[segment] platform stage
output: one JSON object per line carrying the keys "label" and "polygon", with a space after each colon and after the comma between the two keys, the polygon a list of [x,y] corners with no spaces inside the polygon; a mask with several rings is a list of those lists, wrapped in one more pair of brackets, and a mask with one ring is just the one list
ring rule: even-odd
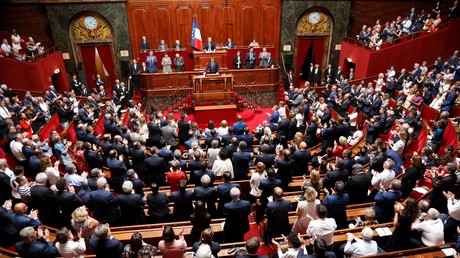
{"label": "platform stage", "polygon": [[196,122],[199,124],[207,124],[209,120],[213,120],[218,123],[225,118],[229,124],[233,124],[236,120],[236,105],[232,104],[228,105],[223,105],[201,106],[196,106],[194,110]]}

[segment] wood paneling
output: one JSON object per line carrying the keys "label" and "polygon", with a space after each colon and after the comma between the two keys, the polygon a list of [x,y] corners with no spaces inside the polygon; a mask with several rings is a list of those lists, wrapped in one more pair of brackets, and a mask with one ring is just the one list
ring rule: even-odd
{"label": "wood paneling", "polygon": [[247,47],[254,37],[260,45],[273,45],[275,49],[274,60],[278,59],[277,54],[279,50],[280,32],[281,0],[222,0],[205,2],[196,0],[186,2],[182,1],[162,1],[148,2],[136,1],[127,3],[128,19],[133,57],[138,57],[141,36],[145,35],[152,48],[157,48],[161,39],[164,39],[171,48],[176,39],[180,40],[184,47],[190,47],[190,42],[192,22],[192,16],[197,15],[203,41],[209,36],[213,38],[214,43],[220,45],[226,42],[229,37],[239,46]]}

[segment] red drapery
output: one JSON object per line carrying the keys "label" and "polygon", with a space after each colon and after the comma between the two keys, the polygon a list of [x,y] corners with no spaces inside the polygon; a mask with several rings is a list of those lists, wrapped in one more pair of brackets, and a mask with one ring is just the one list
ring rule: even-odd
{"label": "red drapery", "polygon": [[93,76],[94,76],[95,62],[95,47],[93,46],[81,46],[80,49],[85,72],[86,72],[86,78],[88,85],[89,88],[94,88],[95,86],[95,82]]}
{"label": "red drapery", "polygon": [[295,85],[299,86],[300,80],[299,81],[300,74],[302,71],[302,67],[310,46],[312,40],[310,39],[299,39],[298,43],[297,56],[297,63],[295,78]]}
{"label": "red drapery", "polygon": [[110,81],[111,85],[115,84],[115,78],[113,62],[112,58],[111,47],[110,45],[105,45],[103,46],[97,46],[97,49],[100,57],[110,77]]}
{"label": "red drapery", "polygon": [[321,69],[323,68],[322,65],[324,49],[324,38],[322,39],[316,39],[312,40],[313,48],[313,56],[316,64],[319,64]]}

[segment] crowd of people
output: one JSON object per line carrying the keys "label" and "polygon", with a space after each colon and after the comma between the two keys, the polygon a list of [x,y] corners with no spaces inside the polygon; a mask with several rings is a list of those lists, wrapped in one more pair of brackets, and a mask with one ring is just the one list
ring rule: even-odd
{"label": "crowd of people", "polygon": [[[379,76],[374,83],[353,85],[341,76],[321,93],[316,93],[307,81],[303,88],[292,87],[259,127],[250,129],[240,116],[232,126],[222,119],[219,126],[212,120],[203,131],[183,113],[179,119],[157,110],[142,113],[141,106],[131,99],[124,83],[117,80],[109,99],[103,81],[99,89],[89,90],[74,77],[71,92],[58,93],[52,86],[41,96],[33,96],[28,92],[21,101],[5,84],[0,88],[0,130],[6,138],[3,150],[13,155],[18,164],[10,169],[4,160],[0,160],[0,242],[6,246],[14,245],[21,257],[80,257],[84,253],[94,253],[99,257],[126,257],[151,256],[159,250],[166,257],[182,257],[186,248],[192,245],[197,257],[217,257],[220,247],[209,228],[211,219],[224,217],[223,243],[242,242],[251,218],[263,229],[263,237],[248,239],[245,249],[237,252],[240,257],[255,257],[260,244],[280,246],[274,238],[285,235],[289,251],[276,250],[279,257],[334,257],[343,253],[357,256],[414,247],[436,245],[455,241],[457,224],[460,188],[456,178],[460,170],[455,158],[458,146],[446,146],[444,155],[438,156],[450,111],[458,101],[460,64],[457,50],[445,63],[441,57],[431,69],[415,64],[412,72],[396,73],[394,68]],[[110,226],[173,222],[190,220],[193,227],[188,244],[182,231],[176,239],[174,229],[165,225],[160,243],[144,243],[141,233],[133,233],[129,244],[125,245],[111,236]],[[406,153],[407,148],[420,131],[422,106],[436,100],[441,115],[426,146],[421,153]],[[53,129],[48,140],[40,139],[37,134],[51,115],[56,113],[63,130],[73,121],[77,142],[66,141]],[[294,176],[304,176],[303,193],[298,201],[295,224],[290,226],[289,215],[294,203],[284,196]],[[392,222],[396,228],[384,246],[373,241],[372,224]],[[364,217],[351,225],[346,214],[346,205],[375,201]],[[344,246],[334,245],[334,231],[351,227],[363,227],[361,240],[350,233]],[[410,197],[413,187],[428,180],[434,188],[427,200],[418,201]],[[367,143],[354,157],[351,148],[364,136]],[[96,120],[104,118],[104,132],[98,135],[93,131]],[[250,192],[245,194],[237,180],[249,180]],[[56,228],[56,243],[50,242],[50,232],[44,225]],[[311,237],[311,246],[305,247],[299,233]],[[403,165],[406,155],[411,156],[411,166],[406,169]],[[160,189],[169,185],[170,196]],[[382,135],[392,135],[391,140],[383,141]],[[86,100],[78,101],[75,95],[84,96]],[[397,103],[393,109],[390,104],[391,98]],[[359,112],[366,119],[358,121]],[[168,203],[174,203],[171,213]],[[147,217],[143,208],[148,206]]]}
{"label": "crowd of people", "polygon": [[[20,61],[32,61],[35,56],[44,53],[44,46],[39,42],[35,42],[33,38],[29,36],[27,42],[21,37],[14,28],[11,32],[11,38],[9,42],[7,38],[2,38],[2,43],[0,47],[0,57],[10,57]],[[22,46],[25,45],[25,48]]]}
{"label": "crowd of people", "polygon": [[[387,21],[384,25],[380,23],[380,19],[376,20],[375,25],[371,26],[363,25],[362,29],[356,37],[359,42],[376,50],[380,49],[383,42],[388,42],[391,44],[396,39],[419,32],[423,30],[429,33],[437,31],[439,29],[439,25],[443,22],[441,14],[442,10],[440,6],[441,2],[438,1],[435,6],[431,11],[426,11],[422,9],[419,13],[416,12],[416,8],[412,7],[409,14],[404,17],[398,16],[394,21]],[[458,17],[459,10],[458,1],[454,1],[453,6],[449,8],[449,13],[447,17],[450,19]]]}

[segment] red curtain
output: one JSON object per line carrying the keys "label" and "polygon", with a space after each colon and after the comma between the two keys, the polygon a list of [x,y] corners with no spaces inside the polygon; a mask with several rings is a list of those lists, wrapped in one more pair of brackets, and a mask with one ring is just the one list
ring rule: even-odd
{"label": "red curtain", "polygon": [[310,45],[312,41],[311,39],[299,39],[298,43],[297,56],[296,65],[297,63],[295,78],[295,84],[296,86],[300,86],[299,83],[301,83],[299,79],[302,67],[305,59],[310,47]]}
{"label": "red curtain", "polygon": [[111,47],[110,45],[106,45],[102,46],[97,46],[97,49],[100,57],[110,77],[111,85],[115,84],[115,78],[113,62],[112,58]]}
{"label": "red curtain", "polygon": [[313,54],[315,62],[315,63],[319,64],[321,69],[324,67],[322,67],[322,63],[324,48],[324,39],[314,39],[313,41],[312,39],[313,49]]}
{"label": "red curtain", "polygon": [[95,82],[93,76],[94,76],[95,62],[95,47],[93,46],[81,46],[80,49],[85,72],[86,72],[86,78],[88,85],[89,88],[94,88],[95,86]]}

